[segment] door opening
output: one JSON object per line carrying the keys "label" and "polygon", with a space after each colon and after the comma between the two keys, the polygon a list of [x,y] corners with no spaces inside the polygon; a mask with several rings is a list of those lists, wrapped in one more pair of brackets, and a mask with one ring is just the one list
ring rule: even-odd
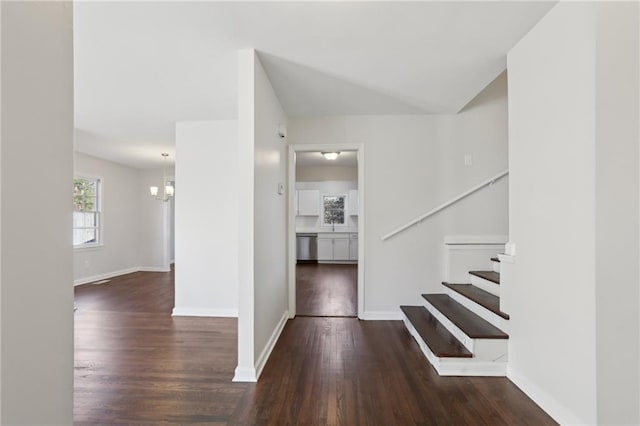
{"label": "door opening", "polygon": [[363,172],[362,168],[363,154],[361,145],[304,145],[291,145],[289,157],[289,316],[361,317],[364,287],[362,238],[363,226]]}

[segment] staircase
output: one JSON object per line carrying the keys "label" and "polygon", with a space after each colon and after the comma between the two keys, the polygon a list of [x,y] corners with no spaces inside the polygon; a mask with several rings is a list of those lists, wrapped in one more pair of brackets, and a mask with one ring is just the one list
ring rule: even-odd
{"label": "staircase", "polygon": [[422,306],[401,306],[404,324],[438,374],[444,376],[506,376],[508,336],[503,330],[507,329],[509,315],[500,310],[500,264],[498,258],[491,258],[493,266],[492,271],[469,271],[471,284],[462,284],[442,283],[443,293],[433,294],[422,294]]}

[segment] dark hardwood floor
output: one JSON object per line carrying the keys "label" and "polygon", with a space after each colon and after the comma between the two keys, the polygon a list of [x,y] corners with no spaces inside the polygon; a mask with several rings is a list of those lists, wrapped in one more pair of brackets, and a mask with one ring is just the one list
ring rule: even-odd
{"label": "dark hardwood floor", "polygon": [[357,265],[349,264],[297,264],[296,269],[296,316],[316,316],[353,317],[357,316]]}
{"label": "dark hardwood floor", "polygon": [[439,377],[430,366],[400,321],[361,321],[351,318],[297,318],[288,322],[257,384],[231,383],[237,357],[237,327],[235,318],[171,318],[170,313],[173,302],[173,277],[171,273],[135,273],[115,279],[106,284],[76,287],[75,425],[156,425],[160,424],[245,425],[263,424],[278,425],[541,425],[556,424],[514,385],[505,378]]}

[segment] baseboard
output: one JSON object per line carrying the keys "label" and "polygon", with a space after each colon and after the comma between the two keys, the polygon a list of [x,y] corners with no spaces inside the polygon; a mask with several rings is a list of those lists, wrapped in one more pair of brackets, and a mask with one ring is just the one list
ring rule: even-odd
{"label": "baseboard", "polygon": [[106,279],[139,271],[139,267],[131,267],[133,268],[128,268],[120,270],[92,276],[81,278],[74,280],[74,286],[85,284]]}
{"label": "baseboard", "polygon": [[519,388],[542,409],[557,422],[562,425],[584,425],[593,423],[577,417],[572,411],[568,409],[555,398],[530,381],[524,376],[514,372],[512,368],[507,367],[507,378]]}
{"label": "baseboard", "polygon": [[139,271],[148,272],[169,272],[171,271],[170,267],[144,267],[142,266],[138,268]]}
{"label": "baseboard", "polygon": [[257,382],[256,372],[255,368],[249,367],[243,367],[237,366],[235,370],[234,376],[232,380],[234,382]]}
{"label": "baseboard", "polygon": [[288,311],[285,311],[282,316],[267,343],[265,347],[258,358],[255,370],[256,374],[256,378],[259,378],[266,363],[281,333],[285,326],[288,319],[289,315]]}
{"label": "baseboard", "polygon": [[365,311],[360,319],[364,320],[402,320],[402,315],[399,310],[397,311]]}
{"label": "baseboard", "polygon": [[172,312],[172,316],[204,317],[238,317],[238,309],[215,309],[203,308],[181,307],[174,307]]}

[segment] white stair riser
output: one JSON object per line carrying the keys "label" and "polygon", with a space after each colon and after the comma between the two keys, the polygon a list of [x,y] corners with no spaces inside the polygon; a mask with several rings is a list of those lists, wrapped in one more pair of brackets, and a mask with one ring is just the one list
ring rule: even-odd
{"label": "white stair riser", "polygon": [[507,364],[506,359],[497,359],[494,361],[483,361],[476,358],[450,358],[446,357],[440,358],[434,355],[429,348],[419,335],[408,319],[402,314],[404,324],[429,362],[440,376],[469,376],[502,377],[506,376],[506,368]]}
{"label": "white stair riser", "polygon": [[500,273],[500,262],[498,262],[492,261],[492,268],[494,272]]}
{"label": "white stair riser", "polygon": [[470,275],[471,279],[471,283],[477,287],[490,293],[497,296],[500,296],[500,285],[488,280],[478,277],[474,275]]}
{"label": "white stair riser", "polygon": [[431,314],[472,353],[476,359],[484,361],[488,359],[492,361],[497,358],[500,353],[506,357],[508,346],[508,339],[474,339],[467,335],[438,310],[426,300],[424,300],[424,305]]}
{"label": "white stair riser", "polygon": [[445,288],[445,292],[453,299],[465,307],[491,324],[500,329],[508,334],[508,321],[471,300],[457,292],[447,287],[443,286]]}
{"label": "white stair riser", "polygon": [[432,305],[427,301],[423,299],[423,304],[428,311],[458,340],[471,352],[475,354],[474,347],[474,339],[468,336]]}

